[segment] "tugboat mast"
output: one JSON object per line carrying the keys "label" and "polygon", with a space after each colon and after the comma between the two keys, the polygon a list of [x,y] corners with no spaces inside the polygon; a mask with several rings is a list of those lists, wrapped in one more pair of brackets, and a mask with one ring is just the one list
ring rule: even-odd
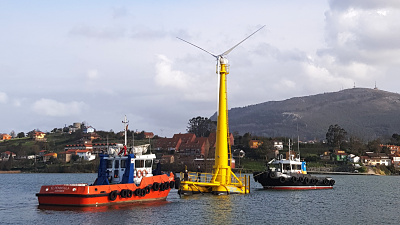
{"label": "tugboat mast", "polygon": [[125,144],[123,145],[127,146],[127,132],[129,120],[128,122],[125,114],[124,120],[122,122],[124,125],[125,139]]}

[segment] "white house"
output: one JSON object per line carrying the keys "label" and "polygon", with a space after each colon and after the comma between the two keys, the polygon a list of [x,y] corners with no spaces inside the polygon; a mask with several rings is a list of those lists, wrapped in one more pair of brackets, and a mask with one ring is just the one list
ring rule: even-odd
{"label": "white house", "polygon": [[360,161],[360,157],[353,154],[350,154],[349,157],[349,161],[355,163],[361,162]]}
{"label": "white house", "polygon": [[385,153],[378,153],[370,152],[366,152],[364,156],[361,157],[362,160],[365,165],[373,165],[371,166],[381,165],[390,166],[391,164],[391,159],[389,159],[389,155],[388,157]]}
{"label": "white house", "polygon": [[84,127],[83,132],[84,133],[94,133],[95,131],[95,129],[93,127],[89,126],[88,127]]}
{"label": "white house", "polygon": [[77,150],[76,153],[78,156],[84,160],[89,161],[93,160],[97,157],[96,156],[91,154],[90,150]]}

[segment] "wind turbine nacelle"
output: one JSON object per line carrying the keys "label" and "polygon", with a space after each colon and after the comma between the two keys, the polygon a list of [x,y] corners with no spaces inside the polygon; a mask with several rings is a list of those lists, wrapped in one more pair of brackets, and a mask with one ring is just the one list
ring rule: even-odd
{"label": "wind turbine nacelle", "polygon": [[220,62],[220,64],[226,64],[224,65],[228,64],[228,59],[224,58],[221,57]]}

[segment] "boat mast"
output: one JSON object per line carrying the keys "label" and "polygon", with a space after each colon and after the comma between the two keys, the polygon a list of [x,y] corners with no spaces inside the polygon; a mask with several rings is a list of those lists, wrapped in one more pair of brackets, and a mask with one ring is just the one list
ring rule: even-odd
{"label": "boat mast", "polygon": [[127,146],[127,130],[129,121],[127,121],[126,116],[126,114],[123,122],[122,120],[123,125],[124,123],[125,138],[125,146]]}

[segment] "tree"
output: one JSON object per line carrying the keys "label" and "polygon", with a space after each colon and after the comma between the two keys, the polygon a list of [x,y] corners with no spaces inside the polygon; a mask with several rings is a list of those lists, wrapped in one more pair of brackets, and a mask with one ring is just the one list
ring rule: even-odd
{"label": "tree", "polygon": [[381,153],[382,149],[381,144],[381,142],[379,138],[376,140],[375,140],[368,142],[367,147],[370,151],[372,151],[376,153]]}
{"label": "tree", "polygon": [[357,155],[363,155],[365,153],[364,151],[366,148],[364,144],[356,137],[351,135],[349,144],[350,152]]}
{"label": "tree", "polygon": [[198,137],[208,137],[210,133],[214,130],[215,130],[215,125],[211,120],[206,117],[202,117],[198,116],[199,117],[194,117],[191,119],[190,119],[188,124],[187,131],[194,134]]}
{"label": "tree", "polygon": [[337,124],[333,125],[330,125],[330,126],[327,133],[326,134],[326,138],[328,145],[333,146],[331,147],[336,147],[340,148],[341,143],[346,139],[347,132]]}
{"label": "tree", "polygon": [[14,130],[13,129],[10,133],[10,136],[13,138],[17,137],[16,136],[16,134]]}
{"label": "tree", "polygon": [[256,158],[260,159],[267,160],[268,155],[273,152],[274,148],[273,142],[272,141],[264,140],[263,139],[263,143],[255,149],[255,154]]}
{"label": "tree", "polygon": [[21,138],[25,137],[25,133],[23,132],[21,132],[17,134],[18,139],[19,138]]}

